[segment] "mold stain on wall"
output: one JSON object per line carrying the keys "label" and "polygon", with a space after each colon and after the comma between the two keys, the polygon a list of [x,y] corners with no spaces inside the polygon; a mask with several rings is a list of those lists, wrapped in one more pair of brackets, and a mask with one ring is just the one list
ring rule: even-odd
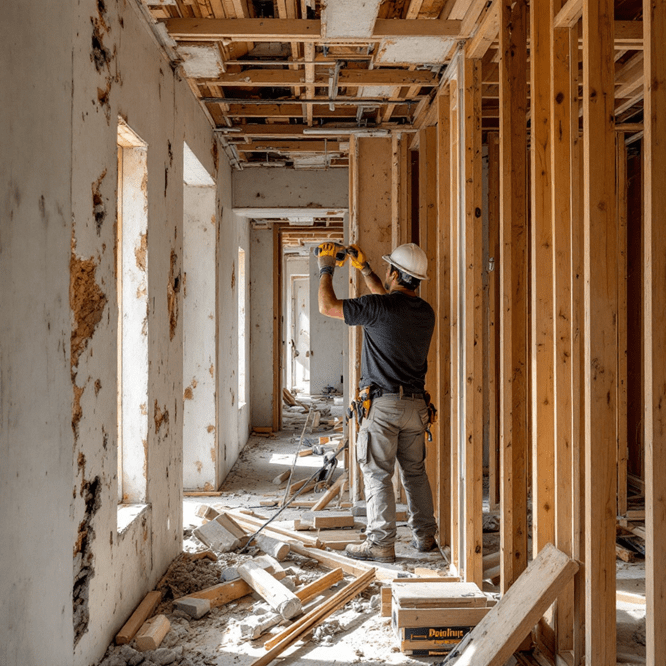
{"label": "mold stain on wall", "polygon": [[[81,490],[85,505],[84,516],[79,525],[73,552],[73,611],[74,645],[76,646],[88,629],[90,615],[89,608],[89,592],[90,582],[95,573],[92,546],[95,535],[93,520],[101,505],[101,478],[97,476],[91,481],[84,481]],[[85,465],[85,457],[81,463],[81,457],[79,463]]]}
{"label": "mold stain on wall", "polygon": [[173,340],[178,326],[178,300],[177,295],[180,290],[180,271],[177,272],[178,256],[172,248],[170,258],[170,271],[169,280],[167,286],[167,301],[169,320],[170,339]]}

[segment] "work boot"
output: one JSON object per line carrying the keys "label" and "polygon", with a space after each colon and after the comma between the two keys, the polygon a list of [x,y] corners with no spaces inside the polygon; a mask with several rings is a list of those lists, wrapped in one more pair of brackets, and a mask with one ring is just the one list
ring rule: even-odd
{"label": "work boot", "polygon": [[395,560],[395,552],[394,545],[381,546],[367,540],[359,545],[348,544],[345,549],[345,555],[355,559],[376,561],[383,563],[393,563]]}
{"label": "work boot", "polygon": [[434,536],[430,534],[430,536],[421,537],[421,538],[415,536],[412,540],[410,544],[412,547],[420,552],[429,552],[438,548],[438,546]]}

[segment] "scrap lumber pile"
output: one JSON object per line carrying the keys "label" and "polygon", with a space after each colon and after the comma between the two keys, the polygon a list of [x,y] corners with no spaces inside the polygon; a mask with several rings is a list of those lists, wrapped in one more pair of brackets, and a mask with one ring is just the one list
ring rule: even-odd
{"label": "scrap lumber pile", "polygon": [[[253,662],[253,666],[271,663],[281,653],[306,638],[331,615],[357,597],[376,580],[376,569],[370,565],[320,550],[318,537],[270,525],[258,535],[253,534],[266,520],[240,512],[200,505],[196,511],[205,523],[193,533],[209,549],[195,553],[184,553],[176,559],[158,585],[159,589],[149,592],[116,635],[116,646],[111,646],[102,666],[124,666],[130,663],[172,663],[185,666],[192,662],[174,658],[176,637],[169,636],[172,628],[169,618],[188,617],[191,621],[204,619],[214,608],[218,610],[252,596],[256,599],[247,614],[236,622],[236,632],[243,641],[256,640],[267,634],[264,653]],[[198,569],[210,566],[220,581],[180,596],[175,595],[180,588],[171,586],[168,578],[176,567],[194,566]],[[285,569],[277,557],[284,559],[290,552],[315,561],[330,571],[315,575],[314,580],[304,581],[290,568]],[[224,559],[229,556],[232,542],[237,550],[247,548],[250,554],[232,553],[236,566],[220,566]]]}

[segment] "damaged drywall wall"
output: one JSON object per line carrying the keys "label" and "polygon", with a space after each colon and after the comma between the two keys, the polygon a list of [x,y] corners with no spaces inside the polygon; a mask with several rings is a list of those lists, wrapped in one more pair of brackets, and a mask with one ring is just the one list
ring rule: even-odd
{"label": "damaged drywall wall", "polygon": [[[199,490],[216,489],[217,480],[216,391],[216,377],[215,368],[217,363],[216,336],[217,325],[216,314],[216,246],[217,238],[216,191],[214,186],[184,186],[184,248],[183,267],[189,287],[183,299],[183,352],[184,398],[183,431],[183,484],[186,489]],[[191,155],[185,171],[186,180],[200,182],[196,175],[204,167]]]}

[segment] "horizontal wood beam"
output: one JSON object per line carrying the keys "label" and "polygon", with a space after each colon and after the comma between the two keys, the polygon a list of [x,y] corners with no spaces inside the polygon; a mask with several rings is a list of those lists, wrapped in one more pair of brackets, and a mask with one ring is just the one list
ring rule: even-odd
{"label": "horizontal wood beam", "polygon": [[[339,87],[390,86],[406,86],[410,85],[425,86],[436,86],[438,82],[437,75],[428,70],[378,69],[369,70],[361,69],[340,70],[337,81]],[[225,73],[214,79],[195,79],[196,83],[200,85],[214,85],[228,87],[280,87],[301,86],[307,83],[305,72],[296,70],[278,69],[273,70],[255,69],[249,69],[241,72],[231,72]],[[315,78],[314,85],[321,86],[327,86],[330,78],[326,75],[318,74]]]}
{"label": "horizontal wood beam", "polygon": [[[325,134],[331,137],[348,137],[350,133],[356,132],[359,128],[356,124],[343,126],[329,124],[318,126],[315,130],[304,124],[267,124],[251,123],[253,124],[236,125],[232,127],[221,126],[217,128],[220,133],[232,139],[243,137],[282,138],[315,138],[308,133],[317,130],[326,130]],[[414,129],[409,125],[394,123],[387,123],[378,128],[384,130],[409,131]],[[367,129],[372,132],[372,127]],[[304,133],[305,129],[309,131]]]}
{"label": "horizontal wood beam", "polygon": [[[238,104],[230,105],[225,115],[229,118],[282,118],[303,117],[301,100],[288,103],[255,104],[250,101],[246,104]],[[355,118],[358,110],[352,106],[335,107],[332,111],[327,104],[313,104],[313,117],[330,118]],[[393,116],[409,116],[409,106],[404,104],[396,106]],[[363,106],[363,100],[359,98],[359,106]],[[368,105],[369,108],[377,108],[377,105]]]}
{"label": "horizontal wood beam", "polygon": [[[330,98],[318,97],[314,99],[307,99],[297,98],[280,100],[283,102],[306,104],[332,104],[336,106],[342,106],[349,105],[354,107],[363,106],[373,106],[395,102],[410,106],[418,103],[427,96],[421,95],[416,95],[408,99],[404,99],[399,97],[375,98],[353,97],[346,96],[342,97]],[[275,105],[276,100],[269,100],[240,98],[216,97],[200,97],[199,102],[206,104],[243,104],[250,101],[254,104],[264,104]]]}
{"label": "horizontal wood beam", "polygon": [[266,140],[264,141],[255,141],[248,143],[239,143],[233,144],[239,152],[270,152],[293,153],[338,153],[348,151],[348,142],[345,142],[346,147],[343,149],[340,142],[336,141],[318,140],[312,140],[296,141]]}
{"label": "horizontal wood beam", "polygon": [[406,20],[400,19],[378,19],[375,23],[373,35],[364,37],[326,38],[321,36],[321,21],[305,19],[222,19],[189,18],[175,18],[162,20],[172,38],[183,41],[216,41],[227,40],[245,42],[267,42],[314,41],[324,43],[361,43],[395,37],[457,37],[460,33],[460,21],[434,21],[423,19]]}

